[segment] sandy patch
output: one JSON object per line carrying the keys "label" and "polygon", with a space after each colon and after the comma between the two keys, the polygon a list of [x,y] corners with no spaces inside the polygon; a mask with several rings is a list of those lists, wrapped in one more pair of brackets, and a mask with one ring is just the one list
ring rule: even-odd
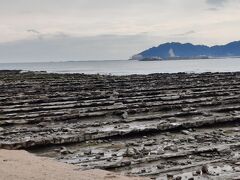
{"label": "sandy patch", "polygon": [[122,176],[106,171],[100,170],[96,170],[80,171],[77,166],[66,164],[59,162],[46,158],[38,157],[23,150],[19,151],[0,150],[0,180],[139,180],[143,178],[127,177]]}

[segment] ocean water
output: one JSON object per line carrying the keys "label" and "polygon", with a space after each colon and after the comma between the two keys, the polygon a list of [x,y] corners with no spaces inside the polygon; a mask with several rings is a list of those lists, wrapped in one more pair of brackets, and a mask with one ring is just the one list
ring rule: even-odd
{"label": "ocean water", "polygon": [[0,63],[0,70],[14,70],[37,71],[44,71],[56,73],[74,73],[97,74],[95,73],[104,74],[121,75],[140,74],[163,73],[170,73],[185,72],[189,73],[216,72],[233,72],[240,71],[240,58],[228,58],[226,59],[212,59],[190,60],[152,61],[132,61],[128,60],[108,61],[96,61],[58,62],[49,62],[27,63]]}

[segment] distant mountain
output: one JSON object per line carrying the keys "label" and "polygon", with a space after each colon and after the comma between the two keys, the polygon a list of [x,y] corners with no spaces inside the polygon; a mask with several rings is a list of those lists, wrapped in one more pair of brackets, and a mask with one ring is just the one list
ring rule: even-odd
{"label": "distant mountain", "polygon": [[227,57],[240,56],[240,41],[236,41],[225,45],[220,45],[209,47],[210,46],[200,45],[194,45],[190,43],[188,43],[184,44],[175,42],[162,44],[157,47],[153,47],[140,53],[136,55],[134,55],[132,59],[144,60],[145,59],[161,59],[159,58],[166,59],[172,59],[193,58],[206,58],[223,57]]}

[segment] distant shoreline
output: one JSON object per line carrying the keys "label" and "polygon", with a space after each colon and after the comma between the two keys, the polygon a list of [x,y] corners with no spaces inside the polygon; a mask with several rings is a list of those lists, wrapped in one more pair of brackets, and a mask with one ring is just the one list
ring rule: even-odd
{"label": "distant shoreline", "polygon": [[165,73],[193,72],[197,73],[210,72],[233,72],[240,71],[240,59],[236,58],[232,58],[228,58],[208,59],[193,59],[195,60],[187,59],[152,61],[123,60],[115,61],[96,61],[74,62],[53,62],[31,63],[16,63],[0,64],[0,70],[12,70],[35,71],[45,71],[49,73],[68,74],[78,73],[82,74],[86,74],[121,75],[144,74]]}
{"label": "distant shoreline", "polygon": [[210,59],[208,60],[215,59],[233,59],[240,58],[240,56],[232,56],[234,57],[229,56],[227,57],[181,57],[169,58],[161,59],[149,58],[139,59],[141,60],[135,59],[130,59],[128,60],[144,61],[172,61],[187,60],[202,60],[206,59],[206,60]]}

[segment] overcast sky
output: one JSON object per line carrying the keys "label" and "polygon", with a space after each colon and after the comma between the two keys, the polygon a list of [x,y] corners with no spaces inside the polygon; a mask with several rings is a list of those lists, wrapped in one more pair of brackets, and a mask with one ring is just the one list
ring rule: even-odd
{"label": "overcast sky", "polygon": [[0,0],[0,62],[41,61],[96,60],[127,59],[132,55],[151,47],[167,42],[190,42],[196,44],[204,44],[208,45],[223,44],[236,40],[240,40],[240,0]]}

